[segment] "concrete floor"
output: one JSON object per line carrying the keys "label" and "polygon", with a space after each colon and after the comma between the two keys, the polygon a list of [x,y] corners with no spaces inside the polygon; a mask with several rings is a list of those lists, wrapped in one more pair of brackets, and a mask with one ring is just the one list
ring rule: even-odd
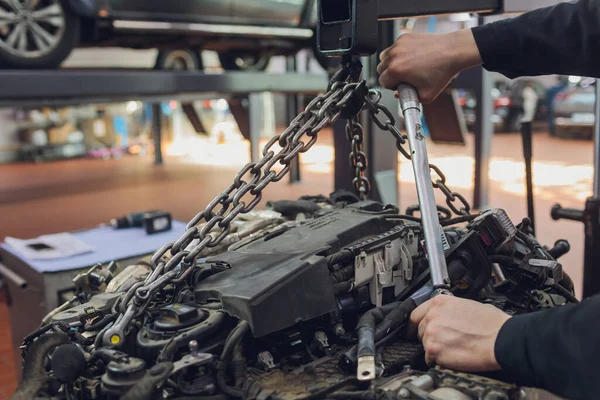
{"label": "concrete floor", "polygon": [[[154,168],[150,157],[130,157],[120,160],[73,160],[36,165],[30,164],[0,165],[0,240],[7,236],[29,238],[48,233],[76,230],[107,222],[111,218],[135,211],[154,209],[168,209],[176,219],[188,220],[204,207],[215,195],[227,186],[241,165],[248,161],[248,148],[245,142],[223,145],[206,142],[195,142],[194,146],[190,145],[169,148],[170,153],[180,156],[167,156],[165,166]],[[558,201],[564,206],[579,208],[590,194],[593,177],[591,143],[550,138],[545,134],[536,134],[534,138],[534,165],[538,237],[541,243],[551,245],[559,238],[568,238],[573,250],[561,260],[565,269],[572,277],[579,293],[582,279],[583,237],[582,224],[552,221],[549,214],[551,206]],[[506,209],[516,223],[526,215],[521,144],[519,134],[494,136],[490,172],[490,205]],[[302,182],[292,185],[281,182],[265,189],[263,202],[275,199],[293,199],[306,194],[327,194],[333,190],[331,133],[323,132],[317,145],[303,157]],[[430,161],[440,166],[447,176],[449,186],[472,200],[472,137],[466,147],[429,144]],[[14,366],[10,349],[5,304],[0,301],[0,399],[6,398],[15,389]],[[400,196],[402,209],[417,202],[410,162],[402,160],[400,174]]]}

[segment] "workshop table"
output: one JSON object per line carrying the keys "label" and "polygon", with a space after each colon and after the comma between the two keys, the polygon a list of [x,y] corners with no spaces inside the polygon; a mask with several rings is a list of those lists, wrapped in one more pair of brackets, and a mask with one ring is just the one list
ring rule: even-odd
{"label": "workshop table", "polygon": [[93,247],[94,251],[79,255],[61,259],[49,260],[36,260],[26,259],[6,243],[0,243],[0,261],[3,265],[4,272],[2,277],[6,286],[13,347],[15,356],[16,365],[20,365],[20,346],[24,337],[39,327],[43,317],[75,294],[72,279],[79,273],[86,271],[95,264],[116,261],[119,265],[119,271],[142,257],[150,254],[167,243],[174,241],[185,231],[185,223],[174,220],[170,231],[148,235],[143,228],[133,228],[116,230],[109,226],[103,226],[83,231],[73,232],[74,236]]}

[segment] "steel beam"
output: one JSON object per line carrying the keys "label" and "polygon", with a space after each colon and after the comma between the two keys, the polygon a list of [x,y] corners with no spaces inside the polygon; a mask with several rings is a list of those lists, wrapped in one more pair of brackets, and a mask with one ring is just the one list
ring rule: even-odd
{"label": "steel beam", "polygon": [[0,107],[39,107],[49,105],[60,106],[100,103],[110,103],[134,100],[153,102],[175,100],[193,100],[205,94],[224,95],[245,94],[259,92],[297,93],[315,94],[326,91],[327,78],[321,75],[301,74],[276,74],[257,72],[240,72],[217,74],[209,74],[180,71],[90,70],[72,70],[65,69],[56,71],[38,70],[14,70],[0,71]]}

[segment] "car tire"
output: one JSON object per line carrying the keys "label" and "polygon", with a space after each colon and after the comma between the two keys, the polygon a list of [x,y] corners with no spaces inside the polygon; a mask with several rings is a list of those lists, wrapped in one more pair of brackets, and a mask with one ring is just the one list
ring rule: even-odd
{"label": "car tire", "polygon": [[[21,22],[4,25],[5,34],[0,31],[0,68],[33,69],[56,68],[65,60],[76,46],[80,37],[80,21],[78,17],[72,14],[65,0],[48,0],[37,2],[33,10],[26,10],[24,5],[21,9],[15,9],[6,5],[0,6],[5,14],[14,14],[15,19],[19,18]],[[38,13],[43,10],[45,15],[36,18],[32,15]],[[27,30],[24,38],[25,44],[23,49],[23,37],[21,33],[23,29]]]}
{"label": "car tire", "polygon": [[224,53],[220,53],[219,58],[221,65],[224,70],[235,71],[263,71],[267,68],[271,58],[271,56],[263,52],[253,52],[232,51]]}
{"label": "car tire", "polygon": [[199,71],[204,70],[202,59],[200,53],[189,49],[179,49],[175,50],[171,50],[161,51],[158,53],[154,68],[161,70],[176,70]]}

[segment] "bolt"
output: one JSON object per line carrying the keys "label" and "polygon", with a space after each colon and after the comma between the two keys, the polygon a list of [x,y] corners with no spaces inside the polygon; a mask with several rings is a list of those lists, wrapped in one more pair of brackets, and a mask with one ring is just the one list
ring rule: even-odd
{"label": "bolt", "polygon": [[188,345],[189,349],[192,354],[193,357],[198,357],[198,342],[195,340],[191,340]]}
{"label": "bolt", "polygon": [[334,328],[334,332],[336,336],[340,337],[342,336],[346,333],[344,328],[342,324],[337,324]]}
{"label": "bolt", "polygon": [[405,388],[401,388],[398,394],[401,398],[409,399],[411,396],[410,392]]}

